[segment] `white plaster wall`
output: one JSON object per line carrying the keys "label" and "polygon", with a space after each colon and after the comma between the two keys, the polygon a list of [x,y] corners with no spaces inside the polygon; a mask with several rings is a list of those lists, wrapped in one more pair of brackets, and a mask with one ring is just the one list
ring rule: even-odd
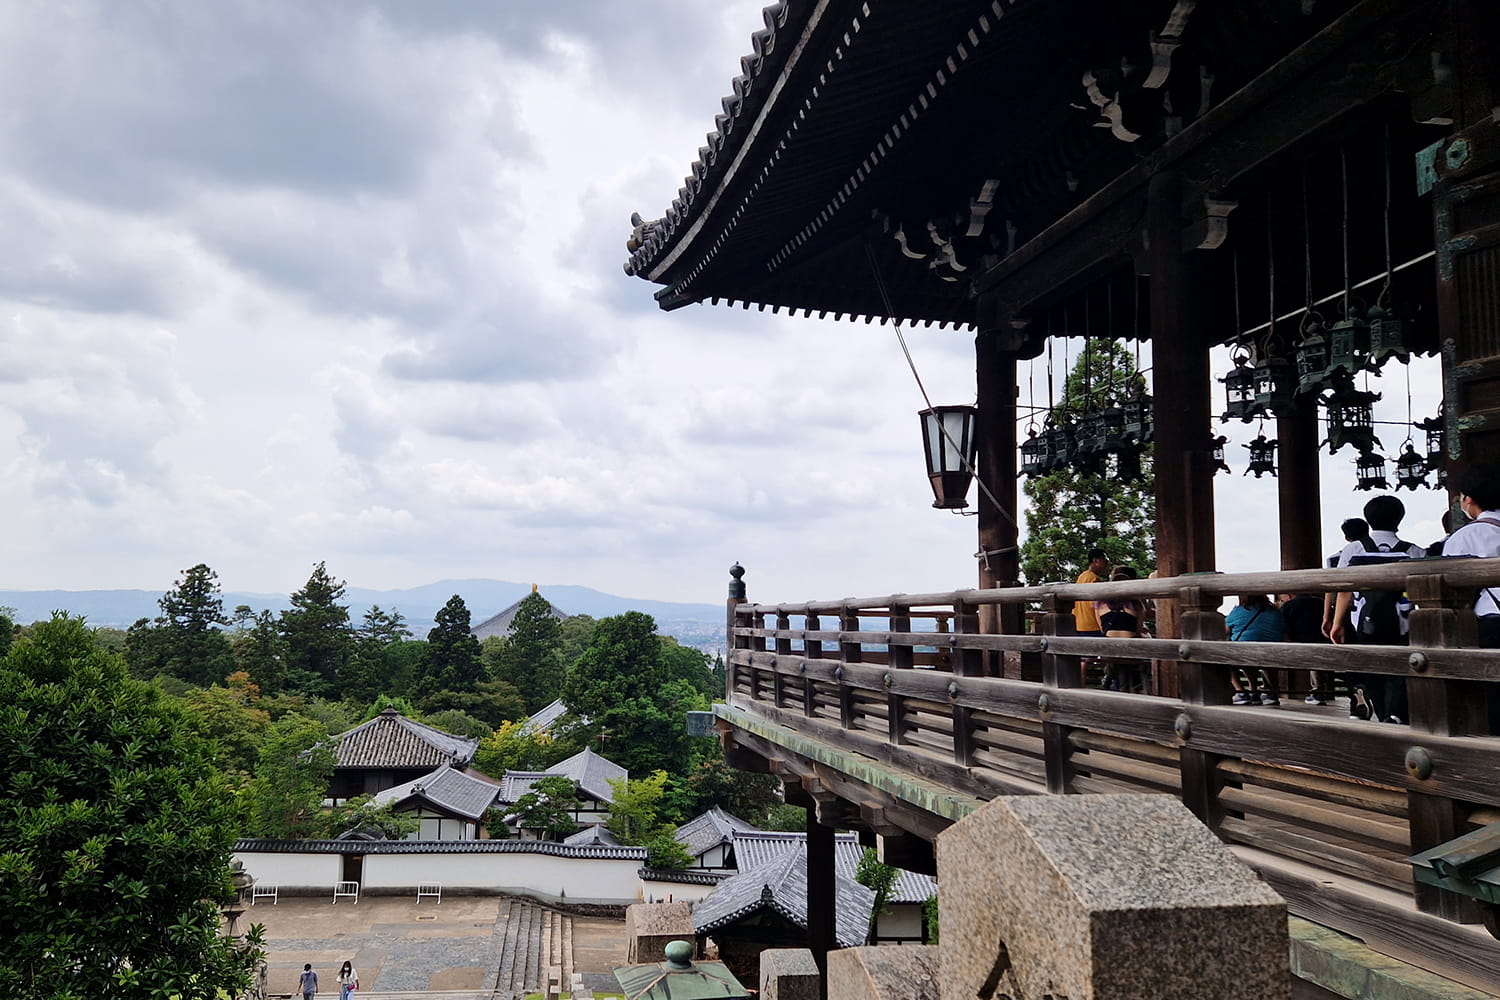
{"label": "white plaster wall", "polygon": [[546,894],[578,899],[636,901],[640,894],[639,860],[591,859],[564,858],[522,853],[488,854],[371,854],[364,856],[364,889],[409,887],[421,882],[438,882],[447,887],[494,888],[527,888]]}
{"label": "white plaster wall", "polygon": [[336,854],[236,852],[232,857],[242,862],[246,871],[259,883],[289,887],[331,887],[341,876],[341,856]]}
{"label": "white plaster wall", "polygon": [[876,940],[891,938],[913,938],[920,939],[923,931],[923,916],[921,904],[888,904],[887,911],[878,917],[876,924]]}
{"label": "white plaster wall", "polygon": [[641,880],[640,887],[643,901],[648,902],[698,902],[705,898],[716,889],[717,885],[704,885],[645,880]]}

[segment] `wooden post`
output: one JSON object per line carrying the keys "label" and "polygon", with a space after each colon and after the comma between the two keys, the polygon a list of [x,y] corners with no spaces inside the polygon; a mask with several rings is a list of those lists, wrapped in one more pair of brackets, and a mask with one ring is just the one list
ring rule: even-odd
{"label": "wooden post", "polygon": [[[1211,829],[1217,827],[1225,812],[1217,796],[1224,783],[1217,770],[1219,755],[1195,749],[1189,745],[1178,748],[1183,803]],[[1218,609],[1220,601],[1217,596],[1206,596],[1196,587],[1180,590],[1178,601],[1182,638],[1203,641],[1228,641],[1225,619]],[[1224,667],[1206,667],[1202,664],[1189,661],[1180,663],[1181,698],[1188,705],[1224,705],[1229,703],[1231,688]],[[1188,739],[1190,744],[1190,714]]]}
{"label": "wooden post", "polygon": [[[1155,463],[1157,512],[1156,535],[1157,572],[1162,578],[1215,569],[1213,479],[1209,360],[1200,325],[1198,262],[1182,248],[1184,191],[1180,176],[1167,170],[1152,177],[1148,191],[1147,245],[1140,259],[1149,278],[1150,315],[1154,377],[1155,455],[1172,457]],[[1170,697],[1178,693],[1176,661],[1157,662],[1157,693]],[[1162,638],[1180,635],[1176,609],[1164,601],[1158,608],[1158,629]]]}
{"label": "wooden post", "polygon": [[1295,413],[1277,418],[1278,460],[1278,504],[1281,547],[1281,570],[1323,568],[1321,525],[1318,416],[1315,402],[1307,399],[1299,403]]}
{"label": "wooden post", "polygon": [[[887,691],[888,740],[892,746],[904,743],[904,706],[901,696]],[[893,642],[888,645],[888,668],[892,671],[912,668],[914,664],[914,650],[911,645]],[[911,632],[911,620],[908,608],[893,602],[888,610],[891,632]]]}
{"label": "wooden post", "polygon": [[[1042,731],[1047,790],[1053,794],[1066,794],[1073,776],[1070,745],[1067,737],[1070,728],[1043,719]],[[1066,656],[1048,652],[1043,657],[1043,683],[1045,688],[1081,688],[1083,680],[1080,657]],[[1076,633],[1076,623],[1071,611],[1062,611],[1056,598],[1048,596],[1043,603],[1045,612],[1042,629],[1045,636],[1068,636]]]}
{"label": "wooden post", "polygon": [[[805,677],[804,682],[804,716],[809,718],[816,717],[816,682],[810,677]],[[804,656],[809,659],[820,659],[823,655],[822,641],[804,638]],[[820,620],[817,615],[810,613],[804,616],[804,633],[816,632],[820,627]]]}
{"label": "wooden post", "polygon": [[[1002,350],[1002,337],[997,330],[985,330],[976,336],[978,477],[983,488],[977,490],[979,568],[977,585],[984,589],[1017,585],[1019,578],[1018,536],[1016,383],[1017,355],[1013,350]],[[1023,634],[1024,628],[1023,608],[1019,605],[984,605],[979,608],[979,627],[983,633]],[[1004,654],[998,651],[985,657],[992,660],[987,671],[992,676],[1004,675]],[[1001,505],[997,509],[989,494]]]}
{"label": "wooden post", "polygon": [[[971,766],[973,759],[972,735],[973,729],[971,710],[952,699],[953,745],[953,757],[956,763],[966,767]],[[982,631],[982,608],[959,599],[954,604],[954,635],[974,634]],[[983,676],[987,670],[981,650],[956,649],[952,669],[955,676]]]}
{"label": "wooden post", "polygon": [[1500,73],[1494,53],[1500,45],[1500,7],[1490,0],[1452,0],[1454,52],[1454,133],[1440,145],[1433,160],[1438,180],[1433,199],[1438,273],[1437,312],[1442,348],[1449,477],[1455,476],[1471,463],[1500,461],[1500,327],[1493,319],[1500,307],[1500,284],[1493,279],[1500,266],[1500,228],[1492,225],[1492,207],[1500,193],[1500,147],[1492,114],[1500,101]]}
{"label": "wooden post", "polygon": [[806,821],[807,843],[806,865],[808,946],[823,975],[820,996],[826,996],[827,953],[836,947],[835,928],[835,829],[818,821],[816,808],[808,808]]}
{"label": "wooden post", "polygon": [[[1456,593],[1445,585],[1440,573],[1410,575],[1406,592],[1416,606],[1410,616],[1411,674],[1407,679],[1409,721],[1413,732],[1445,736],[1488,736],[1484,683],[1438,679],[1421,676],[1426,662],[1421,648],[1477,647],[1477,621],[1471,608],[1472,592]],[[1467,833],[1466,806],[1449,798],[1408,791],[1408,816],[1413,854],[1434,847]],[[1424,884],[1414,885],[1418,908],[1456,921],[1477,922],[1480,914],[1471,899]]]}
{"label": "wooden post", "polygon": [[[785,707],[785,699],[786,677],[778,670],[773,673],[772,682],[773,705],[779,710]],[[792,651],[791,638],[785,635],[778,635],[775,640],[774,647],[779,661],[783,657],[790,657]],[[776,627],[779,632],[787,632],[790,628],[789,615],[784,611],[778,610],[776,617]]]}
{"label": "wooden post", "polygon": [[736,687],[736,668],[733,655],[736,650],[748,648],[748,643],[736,635],[737,608],[746,602],[746,586],[743,581],[745,569],[736,562],[729,571],[732,578],[728,588],[728,596],[726,602],[726,650],[725,673],[726,683],[725,700],[727,704],[733,704]]}

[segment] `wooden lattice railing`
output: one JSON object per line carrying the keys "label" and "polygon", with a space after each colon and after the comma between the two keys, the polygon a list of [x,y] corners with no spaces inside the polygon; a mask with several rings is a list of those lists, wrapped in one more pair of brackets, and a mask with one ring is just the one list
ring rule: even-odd
{"label": "wooden lattice railing", "polygon": [[[1386,950],[1439,949],[1438,965],[1493,979],[1500,950],[1483,932],[1456,925],[1478,919],[1469,899],[1415,884],[1406,857],[1500,818],[1500,737],[1491,735],[1487,704],[1500,680],[1500,651],[1476,649],[1472,598],[1477,586],[1500,587],[1500,560],[1428,560],[1348,569],[1224,575],[910,595],[796,604],[740,604],[731,608],[729,706],[983,799],[1003,794],[1139,791],[1176,795],[1285,894],[1294,913],[1387,942]],[[1409,647],[1228,642],[1220,605],[1241,593],[1313,593],[1403,587],[1414,602]],[[1400,675],[1408,682],[1410,725],[1353,721],[1341,707],[1317,708],[1290,701],[1279,708],[1231,706],[1228,676],[1235,669]],[[1119,596],[1173,603],[1181,639],[1107,639],[1075,636],[1069,602]],[[1084,658],[1157,662],[1176,669],[1180,699],[1083,688]],[[988,604],[1040,608],[1026,635],[980,634],[978,608]]]}

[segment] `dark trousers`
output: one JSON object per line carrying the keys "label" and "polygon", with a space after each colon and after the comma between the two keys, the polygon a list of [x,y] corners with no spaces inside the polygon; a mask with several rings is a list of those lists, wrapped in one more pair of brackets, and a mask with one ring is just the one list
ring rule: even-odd
{"label": "dark trousers", "polygon": [[[1351,689],[1351,705],[1353,688],[1359,687],[1364,689],[1372,710],[1372,718],[1379,722],[1395,716],[1404,723],[1409,722],[1406,677],[1363,673],[1350,673],[1348,677]],[[1378,645],[1408,645],[1405,636],[1400,643],[1381,643],[1361,642],[1361,634],[1356,629],[1353,641],[1357,644]]]}

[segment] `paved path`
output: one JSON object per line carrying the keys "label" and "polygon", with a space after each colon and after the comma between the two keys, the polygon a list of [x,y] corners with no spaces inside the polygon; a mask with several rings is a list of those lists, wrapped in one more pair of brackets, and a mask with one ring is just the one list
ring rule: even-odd
{"label": "paved path", "polygon": [[[418,996],[465,1000],[496,1000],[546,989],[551,975],[567,990],[575,971],[587,974],[586,981],[596,988],[614,987],[611,969],[624,963],[623,921],[573,918],[521,898],[493,896],[445,896],[440,903],[403,897],[366,896],[356,904],[342,901],[335,905],[322,897],[283,897],[275,906],[262,902],[249,910],[245,920],[266,926],[269,996],[290,996],[304,963],[310,962],[321,978],[320,996],[337,996],[336,973],[343,961],[351,960],[360,974],[362,1000],[403,1000]],[[582,941],[575,941],[575,924],[583,924]]]}

